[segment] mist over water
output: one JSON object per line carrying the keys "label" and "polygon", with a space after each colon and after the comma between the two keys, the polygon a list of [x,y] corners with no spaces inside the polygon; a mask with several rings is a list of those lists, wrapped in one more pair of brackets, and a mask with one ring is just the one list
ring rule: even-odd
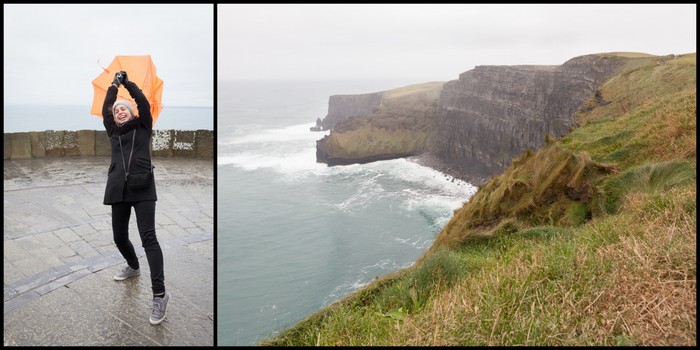
{"label": "mist over water", "polygon": [[[316,119],[325,117],[329,95],[343,93],[359,82],[327,82],[241,83],[219,87],[217,191],[217,343],[221,345],[253,345],[276,334],[322,308],[357,290],[378,277],[411,265],[432,243],[453,212],[473,195],[475,187],[404,159],[331,167],[315,162],[315,142],[329,132],[310,132]],[[352,93],[375,92],[401,86],[368,82],[362,91],[348,91]]]}

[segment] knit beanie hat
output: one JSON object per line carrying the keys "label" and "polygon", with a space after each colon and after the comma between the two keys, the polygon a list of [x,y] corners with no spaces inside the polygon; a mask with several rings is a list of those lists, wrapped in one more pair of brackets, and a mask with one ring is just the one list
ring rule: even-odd
{"label": "knit beanie hat", "polygon": [[127,108],[130,112],[133,117],[135,117],[132,106],[131,106],[129,102],[125,100],[117,100],[113,105],[113,112],[114,114],[114,110],[118,104],[119,106],[120,104],[126,106]]}

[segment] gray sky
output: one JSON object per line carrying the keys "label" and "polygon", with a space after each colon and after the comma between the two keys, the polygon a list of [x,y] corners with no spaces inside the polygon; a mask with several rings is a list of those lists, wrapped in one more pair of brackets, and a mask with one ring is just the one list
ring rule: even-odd
{"label": "gray sky", "polygon": [[157,76],[164,81],[163,106],[213,106],[214,66],[214,13],[212,4],[198,5],[104,5],[4,4],[4,104],[60,104],[91,105],[93,93],[92,82],[102,71],[100,65],[107,67],[117,55],[151,55],[157,70]]}
{"label": "gray sky", "polygon": [[456,80],[459,74],[478,65],[561,64],[575,56],[607,52],[642,52],[655,55],[678,54],[696,52],[696,4],[650,5],[537,5],[475,5],[471,4],[401,5],[386,4],[264,5],[219,4],[217,10],[217,79],[332,78],[415,78],[415,82]]}

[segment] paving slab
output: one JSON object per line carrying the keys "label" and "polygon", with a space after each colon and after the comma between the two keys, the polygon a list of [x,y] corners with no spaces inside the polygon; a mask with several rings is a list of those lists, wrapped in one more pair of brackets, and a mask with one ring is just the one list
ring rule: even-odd
{"label": "paving slab", "polygon": [[151,296],[150,271],[139,237],[134,213],[130,225],[130,237],[139,257],[142,272],[140,276],[117,282],[112,276],[126,264],[112,240],[110,207],[102,204],[109,160],[106,156],[73,156],[4,160],[4,346],[214,346],[214,191],[214,159],[153,157],[158,197],[156,208],[156,233],[164,255],[165,287],[172,295],[164,322],[155,326],[150,324]]}

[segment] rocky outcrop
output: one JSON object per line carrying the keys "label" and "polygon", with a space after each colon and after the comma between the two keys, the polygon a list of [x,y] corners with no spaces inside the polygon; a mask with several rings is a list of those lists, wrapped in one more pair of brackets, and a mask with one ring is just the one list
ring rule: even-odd
{"label": "rocky outcrop", "polygon": [[568,132],[573,125],[575,112],[582,104],[595,95],[596,89],[625,62],[625,58],[608,55],[588,55],[572,59],[559,66],[478,66],[474,69],[460,74],[459,79],[447,82],[444,86],[438,102],[435,136],[429,148],[432,155],[462,172],[480,176],[488,176],[501,171],[517,156],[527,149],[538,149],[544,145],[546,135],[560,136]]}
{"label": "rocky outcrop", "polygon": [[369,115],[380,106],[382,98],[382,92],[375,93],[348,95],[334,95],[329,97],[328,114],[321,120],[317,120],[317,126],[319,126],[324,130],[328,130],[332,129],[339,123],[351,116]]}
{"label": "rocky outcrop", "polygon": [[[362,95],[333,96],[329,110],[334,112],[333,117],[342,120],[336,123],[330,134],[317,142],[317,161],[331,165],[341,165],[399,158],[427,152],[430,137],[435,125],[435,108],[443,82],[431,82],[412,85],[372,94]],[[362,111],[367,112],[359,115],[347,115]],[[326,123],[327,116],[321,123]],[[374,107],[369,111],[370,105]]]}
{"label": "rocky outcrop", "polygon": [[317,140],[317,162],[326,164],[329,166],[344,165],[369,163],[377,161],[394,159],[408,157],[416,154],[414,152],[406,153],[373,154],[365,157],[337,157],[330,154],[327,150],[326,142],[329,142],[329,136],[325,136],[322,140]]}

